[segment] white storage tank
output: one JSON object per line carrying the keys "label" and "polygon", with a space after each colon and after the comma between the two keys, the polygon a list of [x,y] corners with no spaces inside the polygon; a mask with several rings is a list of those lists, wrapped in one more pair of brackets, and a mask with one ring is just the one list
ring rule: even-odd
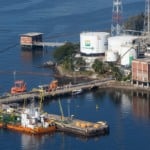
{"label": "white storage tank", "polygon": [[105,60],[108,62],[116,62],[118,58],[118,53],[111,50],[107,50],[109,51],[106,51],[105,56]]}
{"label": "white storage tank", "polygon": [[108,48],[108,38],[110,35],[110,33],[104,32],[84,32],[80,34],[80,51],[82,54],[89,55],[97,55],[104,54],[105,52]]}
{"label": "white storage tank", "polygon": [[122,46],[121,48],[121,52],[120,56],[121,60],[121,65],[124,66],[131,66],[132,60],[137,58],[137,51],[133,48],[130,46]]}
{"label": "white storage tank", "polygon": [[119,51],[121,51],[121,47],[124,45],[133,45],[135,41],[135,39],[139,38],[137,36],[127,35],[122,35],[120,36],[109,37],[108,40],[108,49],[114,51],[114,52],[118,52],[119,56],[121,52]]}

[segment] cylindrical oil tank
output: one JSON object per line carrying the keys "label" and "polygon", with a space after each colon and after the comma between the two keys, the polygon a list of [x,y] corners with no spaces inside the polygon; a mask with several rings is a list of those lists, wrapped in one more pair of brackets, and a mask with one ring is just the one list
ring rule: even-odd
{"label": "cylindrical oil tank", "polygon": [[122,46],[121,48],[121,52],[120,56],[121,60],[121,65],[124,66],[131,66],[132,60],[137,58],[137,52],[133,47],[127,46]]}
{"label": "cylindrical oil tank", "polygon": [[108,40],[108,49],[114,51],[114,52],[118,52],[119,56],[121,52],[121,50],[122,45],[133,45],[135,41],[138,37],[137,36],[127,35],[122,35],[120,36],[109,37]]}
{"label": "cylindrical oil tank", "polygon": [[104,32],[84,32],[80,34],[80,51],[82,54],[89,55],[97,55],[104,54],[105,52],[108,48],[108,38],[110,35],[110,33]]}
{"label": "cylindrical oil tank", "polygon": [[118,53],[111,50],[107,50],[109,51],[106,51],[105,56],[105,60],[108,62],[116,62],[118,58]]}

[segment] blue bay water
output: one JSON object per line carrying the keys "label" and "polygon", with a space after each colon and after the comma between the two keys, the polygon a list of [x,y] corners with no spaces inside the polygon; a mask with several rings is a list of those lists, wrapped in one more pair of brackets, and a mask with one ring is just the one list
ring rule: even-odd
{"label": "blue bay water", "polygon": [[[44,33],[44,41],[68,41],[79,42],[79,34],[83,31],[102,31],[109,30],[110,28],[112,12],[112,0],[85,0],[75,0],[77,1],[69,0],[19,0],[7,1],[0,0],[0,79],[0,94],[7,92],[9,92],[15,78],[16,79],[24,79],[27,83],[29,90],[40,84],[48,84],[53,78],[53,72],[49,69],[39,67],[42,63],[52,58],[53,49],[49,47],[47,51],[21,51],[19,40],[20,35],[29,32],[40,32]],[[113,149],[118,150],[130,150],[149,149],[150,145],[149,141],[150,137],[150,100],[132,96],[131,92],[127,93],[116,91],[100,90],[98,91],[88,92],[76,97],[65,97],[61,98],[63,108],[65,115],[68,115],[68,111],[76,117],[85,120],[93,121],[106,120],[110,126],[110,134],[106,136],[90,139],[67,135],[62,133],[58,133],[40,136],[33,136],[6,130],[0,130],[0,149],[7,150],[27,150],[34,149],[38,150],[57,149],[63,150],[98,149],[109,150]],[[143,12],[145,8],[143,0],[124,0],[123,13],[124,19],[126,19],[130,16]],[[50,113],[60,114],[59,106],[57,99],[45,101],[44,110]],[[95,109],[98,104],[99,108]],[[43,75],[39,75],[40,72]]]}

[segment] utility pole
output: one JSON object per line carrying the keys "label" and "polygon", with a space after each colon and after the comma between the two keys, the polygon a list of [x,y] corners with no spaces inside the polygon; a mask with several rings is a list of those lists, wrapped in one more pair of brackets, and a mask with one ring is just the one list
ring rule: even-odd
{"label": "utility pole", "polygon": [[122,10],[123,12],[122,5],[122,0],[113,0],[113,5],[112,14],[112,18],[111,31],[111,35],[114,36],[119,35],[123,33],[123,23]]}

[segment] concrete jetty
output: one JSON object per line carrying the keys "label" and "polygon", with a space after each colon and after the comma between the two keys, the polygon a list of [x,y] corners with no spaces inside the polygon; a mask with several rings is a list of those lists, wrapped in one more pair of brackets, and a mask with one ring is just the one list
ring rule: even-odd
{"label": "concrete jetty", "polygon": [[56,126],[57,131],[65,132],[65,133],[77,135],[85,137],[91,137],[96,136],[109,134],[109,127],[107,123],[108,122],[103,121],[99,121],[95,123],[87,121],[77,119],[73,117],[66,117],[52,114],[48,114],[49,118],[53,119],[54,122]]}
{"label": "concrete jetty", "polygon": [[[93,88],[102,86],[110,83],[114,81],[111,79],[106,79],[104,80],[98,80],[87,82],[82,83],[78,84],[71,85],[71,84],[66,85],[61,87],[57,87],[57,89],[52,91],[48,91],[36,88],[31,91],[19,94],[10,94],[2,96],[0,96],[0,103],[6,103],[21,102],[25,100],[32,100],[34,98],[41,99],[41,97],[45,98],[46,97],[52,97],[61,95],[70,94],[73,92],[73,91],[82,89],[83,90],[89,90]],[[47,85],[42,85],[45,86],[49,86]]]}

